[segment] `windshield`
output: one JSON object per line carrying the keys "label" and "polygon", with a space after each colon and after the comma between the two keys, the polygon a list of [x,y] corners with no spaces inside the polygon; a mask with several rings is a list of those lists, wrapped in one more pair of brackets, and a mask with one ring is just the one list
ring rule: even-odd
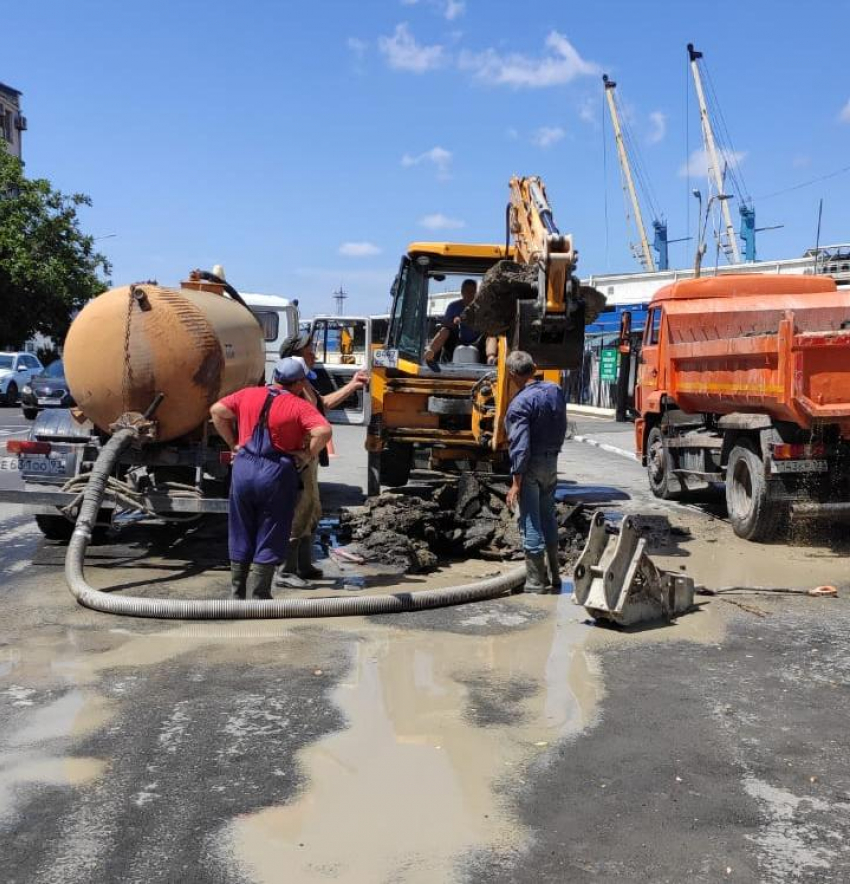
{"label": "windshield", "polygon": [[43,376],[51,378],[60,378],[64,377],[64,368],[61,360],[56,360],[47,367],[42,374]]}
{"label": "windshield", "polygon": [[0,354],[0,369],[11,369],[13,364],[13,356],[5,354]]}

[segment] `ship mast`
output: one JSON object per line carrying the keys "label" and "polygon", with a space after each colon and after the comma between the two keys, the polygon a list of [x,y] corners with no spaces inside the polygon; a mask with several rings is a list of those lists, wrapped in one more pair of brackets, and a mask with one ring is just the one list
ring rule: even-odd
{"label": "ship mast", "polygon": [[[693,44],[688,44],[687,48],[699,106],[704,145],[709,162],[709,175],[713,182],[718,195],[724,194],[724,173],[721,167],[716,142],[707,107],[701,75],[697,62],[704,54],[694,49]],[[721,209],[725,227],[726,243],[724,250],[732,259],[732,263],[741,263],[740,251],[732,221],[727,199],[720,199]]]}
{"label": "ship mast", "polygon": [[639,202],[637,196],[628,155],[624,142],[617,106],[614,94],[616,83],[603,74],[603,80],[607,102],[611,117],[624,184],[624,188],[631,202],[641,247],[641,262],[647,271],[654,272],[656,267],[648,239]]}

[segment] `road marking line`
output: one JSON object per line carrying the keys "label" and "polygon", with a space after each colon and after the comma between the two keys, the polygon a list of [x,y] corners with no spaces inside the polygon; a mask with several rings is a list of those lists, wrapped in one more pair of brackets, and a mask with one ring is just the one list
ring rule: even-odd
{"label": "road marking line", "polygon": [[572,440],[593,446],[607,452],[635,461],[639,460],[635,453],[610,444],[598,441],[582,434],[574,434]]}

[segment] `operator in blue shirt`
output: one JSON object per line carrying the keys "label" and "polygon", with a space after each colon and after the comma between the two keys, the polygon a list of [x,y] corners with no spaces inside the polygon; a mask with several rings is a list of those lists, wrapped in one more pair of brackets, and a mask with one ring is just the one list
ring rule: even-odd
{"label": "operator in blue shirt", "polygon": [[[479,342],[482,335],[470,326],[462,322],[461,316],[466,307],[472,303],[477,293],[477,282],[473,279],[465,279],[461,286],[461,298],[450,303],[446,309],[440,329],[424,354],[426,363],[434,362],[446,344],[452,341],[452,349],[459,344],[464,345],[473,345]],[[498,345],[496,337],[486,337],[485,342],[485,356],[488,365],[496,365]]]}
{"label": "operator in blue shirt", "polygon": [[[539,380],[535,377],[536,367],[530,354],[523,351],[514,351],[508,356],[506,364],[511,380],[521,388],[511,402],[506,413],[505,423],[508,436],[512,481],[507,497],[507,504],[511,510],[519,503],[519,520],[526,560],[526,574],[525,591],[538,593],[559,592],[561,584],[558,551],[558,529],[555,507],[555,492],[557,484],[557,461],[567,430],[566,399],[558,384]],[[547,581],[547,559],[550,575]]]}

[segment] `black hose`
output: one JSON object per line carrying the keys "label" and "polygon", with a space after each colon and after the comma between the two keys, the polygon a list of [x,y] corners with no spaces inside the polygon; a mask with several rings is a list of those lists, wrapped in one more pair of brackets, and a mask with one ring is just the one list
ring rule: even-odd
{"label": "black hose", "polygon": [[226,293],[235,301],[250,311],[251,309],[236,289],[225,280],[209,271],[199,270],[195,270],[193,274],[202,280],[222,285]]}
{"label": "black hose", "polygon": [[156,599],[115,595],[95,589],[86,582],[84,571],[85,555],[105,492],[108,479],[123,450],[132,443],[137,434],[135,429],[123,429],[116,432],[102,449],[92,470],[65,559],[65,575],[70,592],[81,605],[101,612],[131,616],[169,619],[268,619],[397,613],[423,610],[494,598],[520,585],[525,579],[525,567],[514,568],[497,576],[465,585],[403,593],[312,599],[237,600],[233,599],[198,600]]}

